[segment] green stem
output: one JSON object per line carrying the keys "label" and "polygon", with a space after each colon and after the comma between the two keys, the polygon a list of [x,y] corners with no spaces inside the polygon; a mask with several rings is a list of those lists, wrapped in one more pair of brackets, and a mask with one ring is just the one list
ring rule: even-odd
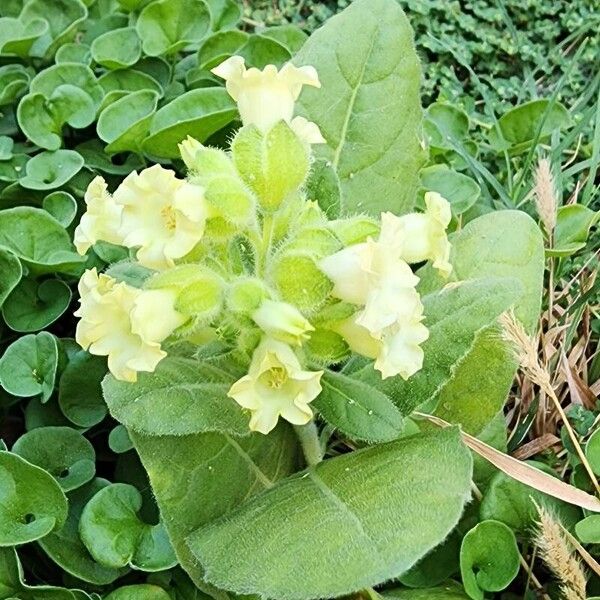
{"label": "green stem", "polygon": [[301,445],[307,464],[310,466],[317,464],[323,460],[323,452],[320,441],[317,428],[315,422],[312,420],[305,425],[294,425],[294,428]]}
{"label": "green stem", "polygon": [[266,214],[263,219],[262,230],[262,237],[260,251],[259,249],[260,254],[258,262],[258,275],[262,274],[266,266],[268,254],[269,254],[271,245],[274,225],[274,217],[270,214]]}

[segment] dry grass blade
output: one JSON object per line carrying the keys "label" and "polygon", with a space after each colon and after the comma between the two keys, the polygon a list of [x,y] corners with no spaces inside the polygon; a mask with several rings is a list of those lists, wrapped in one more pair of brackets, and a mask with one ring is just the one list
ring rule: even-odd
{"label": "dry grass blade", "polygon": [[523,326],[516,318],[512,311],[501,314],[499,319],[502,329],[502,337],[513,349],[520,364],[521,369],[525,376],[538,386],[551,398],[575,449],[597,493],[600,494],[600,486],[594,473],[582,449],[578,439],[554,390],[549,373],[540,363],[536,347],[532,340],[527,334]]}
{"label": "dry grass blade", "polygon": [[536,535],[536,542],[543,560],[553,572],[559,581],[563,597],[567,600],[586,600],[586,577],[581,564],[574,554],[571,546],[563,533],[562,527],[545,508],[538,506],[539,520]]}
{"label": "dry grass blade", "polygon": [[565,527],[561,525],[562,531],[565,536],[577,551],[580,555],[583,560],[587,565],[596,575],[600,577],[600,565],[594,558],[579,542]]}
{"label": "dry grass blade", "polygon": [[[465,432],[461,432],[463,440],[468,447],[514,479],[549,495],[569,503],[594,512],[600,512],[600,500],[589,494],[508,455],[499,451]],[[415,416],[422,417],[439,426],[443,427],[452,426],[448,422],[435,416],[422,413],[415,413]]]}

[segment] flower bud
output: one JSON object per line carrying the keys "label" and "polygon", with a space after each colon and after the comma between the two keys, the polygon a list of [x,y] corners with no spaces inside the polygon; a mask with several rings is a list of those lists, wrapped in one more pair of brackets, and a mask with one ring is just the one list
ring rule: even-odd
{"label": "flower bud", "polygon": [[329,366],[340,362],[349,356],[349,346],[340,334],[332,330],[317,328],[311,335],[306,344],[306,350],[311,360],[323,366]]}
{"label": "flower bud", "polygon": [[243,180],[257,195],[260,206],[267,212],[275,212],[287,197],[300,189],[308,174],[310,162],[309,148],[301,141],[285,122],[280,122],[265,134],[253,126],[244,127],[239,130],[232,143],[233,161]]}
{"label": "flower bud", "polygon": [[282,299],[299,308],[302,312],[310,314],[319,309],[327,299],[333,287],[332,281],[320,270],[312,256],[298,252],[284,252],[271,264],[270,275],[273,283]]}
{"label": "flower bud", "polygon": [[266,334],[274,339],[293,345],[302,345],[303,341],[308,339],[308,332],[314,331],[314,327],[310,323],[294,306],[287,303],[265,299],[260,306],[252,315],[254,321]]}
{"label": "flower bud", "polygon": [[328,224],[332,232],[333,231],[344,246],[349,246],[363,242],[370,237],[377,237],[379,234],[379,226],[376,221],[366,216],[358,216],[345,219],[340,219],[332,221]]}
{"label": "flower bud", "polygon": [[259,279],[253,278],[238,279],[232,283],[227,291],[226,301],[228,309],[236,313],[241,313],[249,315],[258,309],[264,299],[268,298],[269,294],[265,284]]}

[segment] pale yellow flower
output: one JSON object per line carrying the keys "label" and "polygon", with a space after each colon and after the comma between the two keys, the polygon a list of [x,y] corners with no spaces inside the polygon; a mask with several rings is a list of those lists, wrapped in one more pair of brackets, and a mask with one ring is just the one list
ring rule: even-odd
{"label": "pale yellow flower", "polygon": [[118,235],[121,218],[122,207],[117,204],[108,192],[105,180],[98,175],[92,181],[86,190],[84,198],[87,208],[74,232],[74,243],[79,254],[84,255],[91,246],[100,240],[117,244],[121,241]]}
{"label": "pale yellow flower", "polygon": [[273,65],[268,65],[262,70],[255,68],[246,69],[244,58],[233,55],[211,71],[226,81],[226,88],[230,95],[237,103],[241,118],[244,125],[254,124],[265,133],[281,120],[287,122],[302,139],[309,143],[320,143],[324,142],[317,125],[302,118],[293,119],[294,107],[304,84],[319,88],[320,84],[316,70],[311,66],[296,67],[291,63],[287,63],[279,70]]}
{"label": "pale yellow flower", "polygon": [[138,247],[137,260],[144,266],[158,270],[174,266],[175,260],[183,257],[193,249],[203,236],[207,212],[203,189],[199,186],[178,179],[172,171],[165,169],[158,164],[139,173],[134,171],[122,183],[114,193],[115,202],[123,207],[121,226],[119,232],[123,245],[130,248]]}
{"label": "pale yellow flower", "polygon": [[427,192],[425,195],[426,213],[411,213],[398,217],[389,213],[382,214],[382,228],[380,238],[401,241],[401,256],[407,263],[414,263],[431,260],[435,268],[443,275],[448,276],[453,268],[449,262],[451,247],[446,234],[446,230],[451,220],[451,211],[450,204],[438,192]]}
{"label": "pale yellow flower", "polygon": [[308,423],[314,414],[308,404],[317,397],[321,390],[320,379],[323,373],[302,370],[299,360],[290,347],[284,343],[265,337],[254,352],[248,374],[235,382],[227,394],[244,408],[249,409],[251,413],[249,426],[251,430],[267,434],[275,427],[280,416],[292,424],[299,425]]}
{"label": "pale yellow flower", "polygon": [[262,331],[272,338],[293,345],[300,345],[309,338],[308,332],[314,331],[314,328],[298,309],[289,303],[264,299],[257,310],[252,314],[252,318]]}
{"label": "pale yellow flower", "polygon": [[374,367],[380,372],[383,379],[393,376],[399,375],[406,380],[422,368],[424,355],[419,345],[428,339],[429,333],[426,327],[421,322],[423,316],[416,312],[412,317],[400,320],[373,335],[370,331],[358,323],[356,315],[345,320],[335,325],[334,330],[344,337],[351,350],[369,358],[375,359]]}
{"label": "pale yellow flower", "polygon": [[196,163],[196,153],[205,147],[197,140],[189,135],[185,139],[177,145],[182,159],[189,170],[194,170]]}
{"label": "pale yellow flower", "polygon": [[92,354],[108,357],[108,368],[117,379],[135,383],[139,371],[152,372],[166,354],[161,348],[161,342],[186,320],[174,307],[175,293],[165,290],[140,290],[103,274],[98,275],[95,268],[85,272],[79,283],[80,307],[75,314],[80,318],[76,331],[76,342]]}

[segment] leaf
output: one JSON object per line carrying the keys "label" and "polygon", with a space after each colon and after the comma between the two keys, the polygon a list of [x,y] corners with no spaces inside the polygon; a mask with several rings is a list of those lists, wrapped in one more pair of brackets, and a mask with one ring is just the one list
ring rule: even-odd
{"label": "leaf", "polygon": [[592,433],[585,446],[585,454],[590,466],[595,474],[600,476],[600,429],[598,429]]}
{"label": "leaf", "polygon": [[313,201],[317,202],[319,206],[327,215],[330,220],[340,216],[341,201],[341,192],[339,178],[329,162],[322,159],[318,159],[312,163],[308,179],[306,183],[306,188],[307,200]]}
{"label": "leaf", "polygon": [[503,590],[513,581],[519,572],[520,564],[520,554],[514,534],[506,525],[497,521],[487,520],[478,524],[466,534],[461,545],[460,556],[461,571],[463,584],[468,595],[475,600],[484,600],[484,592],[495,592]]}
{"label": "leaf", "polygon": [[209,431],[245,435],[249,433],[247,417],[236,402],[227,396],[227,392],[234,380],[228,373],[213,365],[186,358],[168,357],[161,361],[154,373],[141,373],[135,385],[116,380],[110,375],[105,378],[102,385],[104,396],[112,416],[132,430],[152,435],[183,435]]}
{"label": "leaf", "polygon": [[82,264],[85,259],[74,252],[74,248],[70,236],[62,226],[44,210],[25,206],[0,211],[0,248],[8,249],[27,264],[34,273],[61,271],[68,272]]}
{"label": "leaf", "polygon": [[67,500],[63,492],[51,475],[16,455],[5,451],[0,451],[0,546],[12,546],[27,543],[43,537],[52,531],[61,528],[67,517]]}
{"label": "leaf", "polygon": [[132,439],[147,472],[166,527],[180,563],[192,578],[197,586],[204,590],[207,586],[201,569],[184,540],[191,531],[223,515],[255,494],[273,485],[275,481],[295,471],[298,464],[298,443],[291,427],[281,424],[267,436],[255,433],[241,438],[237,438],[217,433],[207,433],[176,437],[172,436],[152,437],[130,432]]}
{"label": "leaf", "polygon": [[58,319],[67,309],[70,303],[72,296],[69,286],[61,280],[55,279],[49,279],[39,282],[24,277],[6,300],[2,310],[2,314],[8,326],[12,329],[19,332],[34,332],[43,329]]}
{"label": "leaf", "polygon": [[44,331],[36,335],[31,334],[19,338],[8,347],[0,359],[0,383],[7,392],[19,397],[28,397],[41,395],[43,402],[47,401],[52,394],[58,365],[59,354],[57,340],[52,334]]}
{"label": "leaf", "polygon": [[[536,325],[541,306],[544,266],[543,240],[539,228],[531,218],[519,211],[497,211],[471,221],[452,240],[451,262],[454,270],[451,278],[459,281],[485,277],[512,277],[521,281],[520,291],[512,304],[518,319],[530,330]],[[466,431],[478,435],[502,408],[506,399],[516,371],[516,363],[507,351],[505,344],[500,340],[495,325],[479,333],[477,339],[470,352],[457,367],[451,378],[440,393],[435,414],[448,421],[461,424]]]}
{"label": "leaf", "polygon": [[163,89],[160,83],[150,75],[144,72],[130,68],[128,69],[120,69],[108,72],[99,77],[98,82],[106,94],[114,91],[127,92],[133,92],[147,90],[156,92],[161,98],[163,95]]}
{"label": "leaf", "polygon": [[422,345],[425,357],[422,370],[406,381],[398,377],[381,380],[380,374],[374,370],[371,364],[352,375],[379,389],[392,399],[403,415],[408,415],[418,407],[426,403],[434,405],[438,395],[452,377],[457,367],[471,351],[478,333],[493,324],[501,313],[507,310],[521,294],[521,286],[516,279],[482,278],[447,287],[438,292],[423,297],[426,321],[431,337]]}
{"label": "leaf", "polygon": [[[297,476],[282,481],[225,516],[199,529],[188,538],[189,546],[206,572],[206,581],[238,594],[254,593],[274,598],[297,600],[345,595],[381,583],[406,571],[430,549],[442,541],[456,524],[470,493],[471,457],[461,442],[458,431],[443,430],[379,445],[324,461]],[[402,535],[389,534],[391,522],[395,531],[401,531]],[[230,552],[232,542],[237,552]]]}
{"label": "leaf", "polygon": [[97,492],[107,486],[108,482],[101,479],[96,479],[68,494],[69,511],[67,519],[63,527],[59,530],[51,533],[39,541],[40,546],[52,560],[68,573],[77,578],[96,585],[107,585],[125,573],[125,569],[119,570],[104,566],[94,560],[80,539],[78,528],[81,515],[86,504]]}
{"label": "leaf", "polygon": [[23,65],[17,64],[8,64],[0,67],[0,106],[11,104],[19,97],[26,92],[29,87],[30,75]]}
{"label": "leaf", "polygon": [[20,456],[29,462],[44,469],[54,477],[65,492],[71,491],[80,487],[91,480],[95,474],[95,452],[91,443],[82,435],[74,429],[67,427],[42,427],[30,431],[22,435],[13,445],[12,452]]}
{"label": "leaf", "polygon": [[582,543],[589,544],[596,544],[600,543],[600,515],[590,515],[575,524],[575,532],[578,538]]}
{"label": "leaf", "polygon": [[58,221],[63,227],[67,228],[74,221],[78,208],[76,200],[71,194],[61,191],[51,193],[43,199],[42,207]]}
{"label": "leaf", "polygon": [[24,6],[19,18],[22,22],[27,23],[41,19],[47,22],[49,26],[49,31],[36,42],[31,50],[32,55],[38,57],[49,57],[53,55],[61,44],[75,36],[76,28],[88,15],[86,7],[81,0],[54,0],[50,4],[43,0],[29,0]]}
{"label": "leaf", "polygon": [[106,596],[104,600],[131,600],[135,597],[135,600],[170,600],[171,597],[163,588],[156,585],[148,584],[140,584],[121,587],[113,591]]}
{"label": "leaf", "polygon": [[546,251],[548,256],[557,256],[562,257],[571,255],[584,248],[586,245],[591,228],[597,223],[600,218],[600,212],[593,211],[586,206],[578,204],[572,204],[557,208],[557,220],[553,238],[554,244],[552,248]]}
{"label": "leaf", "polygon": [[132,567],[140,570],[152,572],[170,568],[178,564],[162,524],[149,525],[140,520],[137,514],[141,508],[142,498],[137,489],[130,485],[117,483],[101,488],[86,504],[82,513],[79,528],[81,539],[88,550],[97,562],[112,568]]}
{"label": "leaf", "polygon": [[35,190],[50,190],[58,188],[64,185],[80,171],[84,164],[83,158],[76,151],[63,149],[52,152],[43,152],[35,156],[28,161],[25,167],[25,176],[21,178],[19,183],[25,188]]}
{"label": "leaf", "polygon": [[423,589],[413,589],[409,590],[401,589],[384,590],[382,594],[383,598],[394,600],[467,600],[469,597],[464,593],[463,588],[452,582],[439,587]]}
{"label": "leaf", "polygon": [[94,61],[103,66],[109,69],[116,69],[128,67],[133,65],[141,58],[141,42],[134,27],[128,27],[109,31],[96,38],[91,45],[91,54]]}
{"label": "leaf", "polygon": [[16,55],[22,58],[27,57],[35,41],[41,36],[48,31],[48,25],[45,20],[37,19],[30,22],[26,23],[19,19],[8,17],[0,18],[0,54],[5,55]]}
{"label": "leaf", "polygon": [[231,56],[238,53],[248,40],[250,36],[247,32],[236,30],[229,30],[225,31],[217,31],[203,40],[198,51],[198,65],[203,71],[208,71],[222,62]]}
{"label": "leaf", "polygon": [[181,50],[190,43],[199,42],[209,30],[210,24],[210,14],[205,3],[200,0],[154,0],[143,9],[139,16],[136,26],[138,34],[142,41],[144,53],[150,56],[159,56],[165,54],[173,54]]}
{"label": "leaf", "polygon": [[156,112],[151,123],[149,135],[143,142],[144,151],[152,155],[169,158],[179,158],[178,144],[189,135],[203,143],[214,133],[232,121],[237,116],[237,109],[236,105],[227,92],[221,88],[191,90],[176,98]]}
{"label": "leaf", "polygon": [[110,449],[117,454],[121,454],[129,451],[134,448],[127,430],[124,426],[119,424],[112,429],[109,435],[108,442]]}
{"label": "leaf", "polygon": [[319,90],[305,88],[300,98],[301,114],[319,126],[328,144],[317,150],[318,154],[330,160],[340,179],[342,190],[342,207],[345,212],[365,211],[376,215],[385,210],[401,213],[412,210],[418,182],[418,171],[425,159],[421,129],[422,114],[419,96],[421,72],[413,41],[413,34],[407,19],[398,4],[392,0],[356,0],[342,13],[329,20],[312,35],[294,59],[296,65],[313,65],[317,70],[322,86]]}
{"label": "leaf", "polygon": [[374,442],[388,441],[397,438],[402,430],[404,423],[403,417],[391,400],[385,394],[370,386],[345,375],[327,370],[321,379],[322,392],[312,404],[326,420],[330,424],[352,438]]}
{"label": "leaf", "polygon": [[454,149],[454,143],[463,141],[468,135],[470,124],[468,115],[460,109],[450,104],[439,102],[434,102],[426,110],[425,117],[424,128],[429,138],[430,144],[435,148],[450,150]]}
{"label": "leaf", "polygon": [[235,0],[205,0],[209,8],[211,19],[211,26],[213,30],[221,30],[236,26],[242,16],[242,9]]}
{"label": "leaf", "polygon": [[52,66],[38,73],[31,82],[30,88],[30,92],[34,94],[38,93],[50,98],[55,90],[60,86],[64,84],[76,87],[85,92],[93,99],[95,106],[99,106],[103,97],[103,91],[97,80],[93,71],[87,66],[80,63],[65,63]]}
{"label": "leaf", "polygon": [[11,252],[5,249],[0,249],[0,306],[1,308],[6,299],[17,285],[21,279],[23,271],[21,264],[17,257]]}
{"label": "leaf", "polygon": [[465,212],[475,204],[479,198],[481,193],[479,185],[470,177],[441,165],[434,165],[422,169],[420,173],[422,186],[427,190],[437,192],[450,202],[453,215],[460,215]]}
{"label": "leaf", "polygon": [[158,94],[151,90],[143,90],[137,92],[133,92],[117,100],[105,108],[100,115],[97,126],[98,136],[108,144],[105,151],[110,154],[128,151],[139,152],[143,138],[147,135],[152,116],[155,112],[158,100]]}
{"label": "leaf", "polygon": [[80,427],[91,427],[101,422],[108,412],[102,394],[101,382],[107,371],[106,361],[104,357],[93,356],[82,350],[71,357],[60,379],[59,392],[59,403],[61,410],[70,421]]}

